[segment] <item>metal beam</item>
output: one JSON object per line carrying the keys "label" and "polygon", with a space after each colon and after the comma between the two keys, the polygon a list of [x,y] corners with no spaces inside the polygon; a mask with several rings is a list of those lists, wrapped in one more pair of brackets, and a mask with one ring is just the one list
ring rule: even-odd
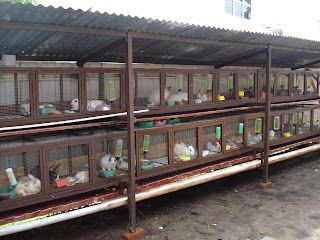
{"label": "metal beam", "polygon": [[318,60],[314,60],[310,62],[296,66],[290,69],[292,70],[296,70],[302,68],[311,66],[315,64],[320,63],[320,59],[316,59]]}
{"label": "metal beam", "polygon": [[123,44],[125,39],[121,38],[108,45],[103,47],[101,46],[100,46],[96,48],[90,53],[84,57],[78,60],[77,62],[77,66],[82,67],[85,63],[90,61],[91,60],[96,59],[100,56],[105,54],[107,52]]}
{"label": "metal beam", "polygon": [[130,232],[135,232],[136,228],[136,205],[135,194],[136,190],[135,161],[135,137],[134,124],[135,120],[134,113],[134,88],[133,65],[133,54],[132,33],[127,31],[126,42],[126,55],[127,59],[126,66],[126,79],[125,83],[126,97],[127,123],[128,155],[128,195],[129,217],[129,225],[128,227]]}
{"label": "metal beam", "polygon": [[261,50],[253,52],[252,52],[248,54],[238,57],[232,59],[224,62],[215,66],[215,68],[219,68],[230,65],[234,63],[236,63],[245,59],[247,59],[263,53],[265,53],[265,49]]}
{"label": "metal beam", "polygon": [[7,21],[0,21],[0,29],[7,29],[28,30],[39,31],[56,32],[73,33],[86,34],[99,35],[112,36],[125,37],[126,35],[124,31],[111,30],[107,29],[99,29],[82,27],[74,26],[56,25],[52,24],[27,23],[19,22]]}
{"label": "metal beam", "polygon": [[264,124],[265,122],[264,129],[264,146],[263,163],[262,168],[263,166],[263,183],[268,183],[269,181],[269,150],[270,152],[269,143],[269,121],[271,114],[270,115],[271,107],[271,91],[270,87],[271,77],[271,67],[272,61],[271,63],[272,55],[272,49],[270,45],[268,45],[268,48],[266,52],[266,89],[265,110],[265,115]]}

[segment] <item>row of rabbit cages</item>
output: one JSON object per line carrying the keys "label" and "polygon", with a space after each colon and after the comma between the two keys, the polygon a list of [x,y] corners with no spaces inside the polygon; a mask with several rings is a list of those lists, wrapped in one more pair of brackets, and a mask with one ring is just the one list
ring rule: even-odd
{"label": "row of rabbit cages", "polygon": [[128,168],[126,131],[122,130],[108,129],[103,128],[95,130],[86,130],[41,136],[28,137],[16,139],[4,139],[0,141],[0,211],[4,211],[24,206],[77,194],[111,186],[115,186],[122,182],[127,181],[127,172]]}
{"label": "row of rabbit cages", "polygon": [[284,109],[271,112],[271,117],[269,120],[269,140],[271,141],[271,145],[275,145],[288,142],[288,141],[295,140],[311,136],[320,133],[320,105],[305,105],[299,107]]}
{"label": "row of rabbit cages", "polygon": [[[270,90],[272,98],[272,102],[283,102],[299,100],[310,99],[314,99],[319,97],[319,78],[320,76],[318,72],[308,71],[272,71],[271,75]],[[264,99],[266,95],[266,71],[258,71],[258,87],[259,99]]]}
{"label": "row of rabbit cages", "polygon": [[[53,121],[120,112],[125,109],[124,79],[125,75],[123,69],[94,69],[89,68],[83,69],[71,68],[55,69],[57,68],[47,69],[40,68],[34,69],[8,69],[2,68],[0,72],[0,126],[19,125],[34,123]],[[163,113],[228,107],[229,106],[244,105],[250,102],[264,101],[266,95],[265,86],[265,71],[249,70],[220,70],[216,71],[200,70],[136,69],[134,73],[135,89],[135,97],[134,101],[136,109],[151,109],[147,114],[158,114]],[[288,101],[317,98],[319,77],[317,72],[278,72],[272,72],[271,90],[274,101]]]}
{"label": "row of rabbit cages", "polygon": [[[146,175],[151,176],[159,174],[159,172],[168,172],[189,166],[197,165],[256,150],[263,146],[264,119],[264,112],[252,113],[246,113],[242,112],[235,115],[223,116],[207,119],[199,119],[188,122],[182,122],[177,119],[171,120],[156,127],[148,122],[138,123],[136,136],[137,174],[142,178]],[[304,106],[273,111],[270,120],[269,139],[272,145],[278,145],[291,142],[298,139],[307,138],[320,133],[320,106],[316,105]]]}
{"label": "row of rabbit cages", "polygon": [[58,69],[54,68],[46,69],[40,68],[34,69],[28,68],[18,69],[0,69],[0,126],[17,125],[52,121],[70,119],[119,112],[124,109],[122,86],[124,79],[124,74],[123,70],[96,69],[84,69],[68,68]]}

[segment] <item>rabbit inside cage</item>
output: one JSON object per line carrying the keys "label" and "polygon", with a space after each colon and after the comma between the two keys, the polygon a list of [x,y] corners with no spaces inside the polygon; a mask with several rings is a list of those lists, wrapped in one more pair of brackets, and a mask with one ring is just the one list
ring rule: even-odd
{"label": "rabbit inside cage", "polygon": [[18,197],[22,197],[36,194],[41,192],[41,185],[39,151],[32,151],[30,152],[23,152],[18,154],[14,153],[5,155],[0,155],[0,201],[5,200],[14,199]]}
{"label": "rabbit inside cage", "polygon": [[308,73],[306,75],[306,89],[305,94],[307,95],[318,94],[318,76],[319,78],[318,74]]}
{"label": "rabbit inside cage", "polygon": [[30,93],[29,86],[30,81],[30,77],[29,73],[0,73],[0,120],[23,119],[31,116],[30,97],[29,98]]}
{"label": "rabbit inside cage", "polygon": [[176,162],[179,161],[189,161],[197,158],[197,131],[196,127],[191,129],[179,130],[175,131],[174,136],[174,158]]}
{"label": "rabbit inside cage", "polygon": [[202,74],[198,73],[193,75],[193,91],[194,97],[193,95],[194,102],[195,104],[199,104],[207,102],[212,102],[213,86],[213,74]]}
{"label": "rabbit inside cage", "polygon": [[222,126],[220,125],[216,125],[218,126],[209,126],[203,127],[203,148],[202,153],[203,157],[209,156],[212,155],[219,153],[221,153],[222,149],[221,147],[222,141],[221,135],[222,133]]}
{"label": "rabbit inside cage", "polygon": [[65,146],[50,148],[47,153],[48,159],[48,169],[49,180],[51,188],[71,186],[75,185],[89,182],[89,152],[87,144],[81,144],[79,145]]}
{"label": "rabbit inside cage", "polygon": [[317,109],[313,110],[313,128],[316,129],[320,129],[320,109]]}
{"label": "rabbit inside cage", "polygon": [[[114,109],[120,109],[120,77],[121,79],[120,73],[86,73],[87,97],[87,111],[91,112],[100,111],[108,111]],[[73,110],[75,107],[73,105]]]}
{"label": "rabbit inside cage", "polygon": [[295,113],[291,113],[283,115],[283,125],[282,130],[283,128],[283,133],[284,137],[290,137],[294,135],[295,135],[296,125],[298,121],[297,114]]}
{"label": "rabbit inside cage", "polygon": [[252,145],[257,144],[263,141],[263,119],[261,118],[256,118],[254,119],[250,119],[248,120],[247,133],[247,143],[248,145]]}
{"label": "rabbit inside cage", "polygon": [[188,83],[188,75],[186,74],[167,73],[166,76],[165,98],[166,107],[167,106],[174,106],[188,104],[189,99],[188,88],[189,84]]}
{"label": "rabbit inside cage", "polygon": [[218,101],[222,101],[235,100],[235,73],[230,72],[224,73],[225,72],[220,72],[218,75],[218,94],[217,99]]}
{"label": "rabbit inside cage", "polygon": [[256,74],[251,72],[240,72],[239,75],[239,92],[238,94],[240,99],[248,99],[255,98],[255,78]]}
{"label": "rabbit inside cage", "polygon": [[60,74],[39,74],[38,78],[39,80],[39,111],[40,117],[54,116],[58,116],[62,114],[70,114],[74,113],[79,112],[79,78],[78,74]]}
{"label": "rabbit inside cage", "polygon": [[243,147],[244,126],[244,123],[240,121],[238,122],[230,122],[226,123],[226,151],[231,150]]}
{"label": "rabbit inside cage", "polygon": [[168,152],[169,148],[168,143],[168,133],[159,133],[161,134],[146,135],[140,136],[139,141],[139,150],[140,162],[141,170],[147,170],[158,167],[164,166],[169,164]]}
{"label": "rabbit inside cage", "polygon": [[303,95],[304,93],[304,74],[302,73],[295,73],[291,76],[293,76],[292,89],[292,95],[296,96]]}
{"label": "rabbit inside cage", "polygon": [[282,116],[273,116],[269,124],[269,140],[277,140],[281,139],[282,135],[281,117]]}
{"label": "rabbit inside cage", "polygon": [[[262,98],[262,99],[266,97],[267,90],[266,87],[266,73],[264,71],[260,71],[258,75],[258,87],[259,97]],[[271,75],[271,80],[269,85],[270,87],[270,96],[274,96],[274,89],[275,79],[275,75],[273,72]]]}
{"label": "rabbit inside cage", "polygon": [[104,140],[97,142],[96,147],[96,158],[97,172],[98,176],[102,178],[109,177],[124,175],[128,170],[127,146],[127,141],[124,139],[119,138],[119,139]]}
{"label": "rabbit inside cage", "polygon": [[283,74],[279,73],[277,74],[276,75],[276,79],[274,87],[276,95],[277,96],[289,96],[289,74]]}
{"label": "rabbit inside cage", "polygon": [[138,72],[136,73],[135,74],[135,99],[134,99],[136,108],[137,107],[155,107],[160,106],[160,73],[158,72]]}
{"label": "rabbit inside cage", "polygon": [[298,118],[297,129],[298,134],[301,134],[310,132],[311,128],[311,111],[306,111],[302,112],[296,113]]}

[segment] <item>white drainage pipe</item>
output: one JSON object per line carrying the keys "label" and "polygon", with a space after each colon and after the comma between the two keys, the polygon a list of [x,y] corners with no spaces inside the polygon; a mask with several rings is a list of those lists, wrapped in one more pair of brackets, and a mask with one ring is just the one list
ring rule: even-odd
{"label": "white drainage pipe", "polygon": [[[204,183],[239,173],[246,171],[255,169],[261,166],[261,160],[254,160],[236,165],[222,169],[188,178],[180,181],[167,184],[142,192],[136,194],[136,201],[140,201],[155,197]],[[3,236],[41,227],[60,222],[84,216],[102,211],[111,209],[126,205],[128,200],[127,197],[122,197],[110,200],[109,200],[99,204],[60,214],[48,217],[45,217],[32,221],[14,224],[10,224],[0,227],[0,236]],[[269,163],[272,164],[315,151],[320,150],[320,144],[315,144],[301,149],[295,150],[274,156],[269,157]]]}

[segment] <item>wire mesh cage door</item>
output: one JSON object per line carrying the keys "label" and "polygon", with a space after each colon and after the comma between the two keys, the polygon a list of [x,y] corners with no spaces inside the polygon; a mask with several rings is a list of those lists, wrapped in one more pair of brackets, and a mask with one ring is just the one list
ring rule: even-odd
{"label": "wire mesh cage door", "polygon": [[74,114],[80,112],[81,108],[81,103],[79,95],[79,74],[75,73],[41,73],[38,75],[39,87],[39,114],[41,118],[48,117],[58,117],[62,115],[69,115]]}
{"label": "wire mesh cage door", "polygon": [[197,128],[192,128],[188,129],[176,130],[174,132],[174,160],[176,163],[179,162],[186,162],[192,160],[197,159],[198,155],[198,139]]}
{"label": "wire mesh cage door", "polygon": [[9,154],[2,153],[0,156],[0,202],[4,200],[14,199],[18,198],[37,194],[41,193],[42,189],[42,180],[40,168],[40,158],[39,151],[35,150],[23,152],[17,153],[7,153]]}
{"label": "wire mesh cage door", "polygon": [[305,112],[301,112],[297,113],[298,118],[297,125],[297,134],[301,134],[308,133],[311,131],[311,111],[303,111]]}
{"label": "wire mesh cage door", "polygon": [[277,116],[272,116],[269,123],[269,140],[271,141],[276,140],[280,140],[282,137],[282,119],[281,115],[275,115]]}
{"label": "wire mesh cage door", "polygon": [[217,100],[218,102],[225,101],[236,100],[236,94],[235,85],[236,73],[232,72],[219,72],[218,75],[218,91]]}
{"label": "wire mesh cage door", "polygon": [[277,73],[276,76],[276,80],[274,84],[274,88],[275,90],[276,96],[281,96],[279,97],[285,96],[289,96],[289,74]]}
{"label": "wire mesh cage door", "polygon": [[213,83],[214,79],[213,78],[213,74],[201,73],[197,73],[193,75],[193,95],[194,102],[195,104],[199,104],[208,102],[212,102],[213,98],[213,88],[214,84]]}
{"label": "wire mesh cage door", "polygon": [[137,165],[140,167],[139,171],[146,171],[170,165],[169,164],[169,134],[166,130],[166,132],[154,133],[139,134],[139,141],[138,139],[139,147],[138,145],[139,153],[139,159],[140,163]]}
{"label": "wire mesh cage door", "polygon": [[90,181],[89,170],[89,148],[88,144],[79,144],[77,145],[50,147],[47,151],[48,176],[49,178],[50,188],[52,189],[69,187],[87,183]]}
{"label": "wire mesh cage door", "polygon": [[264,118],[260,117],[259,117],[252,119],[248,119],[247,126],[247,145],[253,145],[261,143],[263,140],[263,136],[264,122]]}
{"label": "wire mesh cage door", "polygon": [[284,114],[283,117],[283,136],[286,137],[290,137],[294,135],[295,135],[297,122],[297,118],[296,113],[290,113],[288,114]]}
{"label": "wire mesh cage door", "polygon": [[292,78],[292,95],[295,96],[299,96],[303,95],[305,91],[304,92],[304,87],[305,83],[304,74],[302,73],[293,73]]}
{"label": "wire mesh cage door", "polygon": [[86,78],[86,96],[87,100],[86,105],[86,111],[91,112],[102,112],[114,110],[119,110],[121,102],[120,99],[120,89],[121,73],[105,73],[107,72],[92,73],[90,72],[85,74]]}
{"label": "wire mesh cage door", "polygon": [[213,156],[222,152],[222,125],[220,124],[218,125],[214,125],[204,126],[202,129],[202,156],[205,157]]}
{"label": "wire mesh cage door", "polygon": [[[263,71],[259,71],[258,76],[258,89],[259,97],[260,99],[264,99],[266,96],[267,91],[266,86],[266,73]],[[269,87],[270,85],[270,92],[271,96],[274,96],[274,90],[275,78],[275,74],[273,73],[271,73],[271,81]]]}
{"label": "wire mesh cage door", "polygon": [[188,74],[178,73],[166,73],[165,85],[166,87],[165,88],[168,93],[168,98],[165,97],[165,100],[166,106],[170,106],[168,107],[175,106],[184,105],[189,103],[189,93]]}
{"label": "wire mesh cage door", "polygon": [[246,100],[249,99],[254,99],[255,97],[256,76],[256,73],[252,72],[239,72],[239,92],[238,94],[240,99]]}
{"label": "wire mesh cage door", "polygon": [[[134,101],[135,103],[135,107],[139,108],[148,107],[158,107],[162,104],[160,103],[161,99],[160,80],[161,76],[160,72],[151,72],[147,71],[145,72],[136,72],[135,75],[135,97]],[[165,94],[168,99],[168,90],[167,91],[166,89]]]}
{"label": "wire mesh cage door", "polygon": [[320,109],[314,109],[313,112],[313,129],[315,130],[319,130],[320,128]]}
{"label": "wire mesh cage door", "polygon": [[30,118],[32,113],[32,108],[30,102],[30,88],[31,74],[27,72],[0,72],[0,123],[5,121],[23,119]]}
{"label": "wire mesh cage door", "polygon": [[111,139],[107,139],[96,141],[96,149],[95,153],[96,169],[97,175],[99,179],[103,179],[112,177],[125,175],[128,170],[128,161],[127,152],[128,154],[127,140],[123,138],[113,138]]}
{"label": "wire mesh cage door", "polygon": [[226,151],[229,151],[244,147],[244,122],[239,120],[239,121],[228,122],[224,125],[226,125]]}
{"label": "wire mesh cage door", "polygon": [[305,94],[308,95],[313,95],[318,93],[318,78],[317,74],[309,73],[307,73],[306,76],[306,89]]}

